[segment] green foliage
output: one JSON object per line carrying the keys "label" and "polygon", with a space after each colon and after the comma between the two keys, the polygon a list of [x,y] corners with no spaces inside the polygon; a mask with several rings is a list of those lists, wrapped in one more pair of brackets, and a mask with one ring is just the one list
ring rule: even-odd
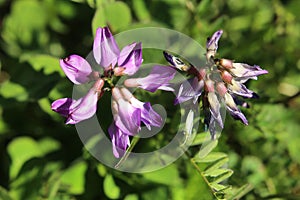
{"label": "green foliage", "polygon": [[[10,1],[0,0],[0,146],[0,199],[6,200],[21,199],[124,199],[128,200],[149,199],[215,199],[300,199],[300,156],[299,151],[300,131],[300,81],[299,77],[300,65],[299,53],[300,23],[299,13],[300,1],[292,0],[288,1],[278,0],[271,1],[207,0],[165,0],[157,1],[127,0],[123,1],[107,0],[72,0],[68,1],[54,0],[20,0]],[[223,29],[224,33],[220,41],[219,55],[240,62],[259,65],[269,71],[268,75],[260,77],[258,81],[250,80],[248,87],[261,95],[259,99],[250,100],[250,109],[241,108],[249,120],[249,126],[245,126],[227,116],[224,130],[216,141],[208,141],[201,122],[198,130],[191,129],[191,119],[187,125],[179,125],[181,111],[172,104],[175,96],[162,92],[153,94],[137,91],[136,95],[143,100],[163,105],[168,112],[165,128],[153,138],[138,141],[133,150],[137,152],[144,152],[165,146],[182,126],[186,135],[196,135],[186,154],[169,166],[160,170],[143,174],[125,173],[113,170],[94,159],[87,150],[99,140],[91,140],[90,146],[84,147],[73,126],[64,124],[64,119],[50,109],[51,103],[58,98],[71,97],[72,85],[59,66],[59,59],[74,54],[85,56],[91,51],[95,30],[100,26],[109,26],[114,34],[135,28],[152,26],[168,28],[184,33],[204,45],[208,36],[218,29]],[[143,55],[145,63],[158,62],[166,64],[160,52],[145,48]],[[106,116],[110,101],[99,102],[99,116]],[[108,127],[111,121],[105,118],[100,120],[104,127]],[[164,35],[152,35],[151,40],[163,39]],[[189,46],[178,48],[188,51]],[[194,122],[200,119],[193,116]]]}

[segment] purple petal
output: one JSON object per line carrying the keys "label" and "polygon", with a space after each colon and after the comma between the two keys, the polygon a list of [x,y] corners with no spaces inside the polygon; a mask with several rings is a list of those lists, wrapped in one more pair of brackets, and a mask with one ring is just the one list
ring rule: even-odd
{"label": "purple petal", "polygon": [[151,106],[150,102],[148,102],[144,103],[133,97],[132,97],[130,101],[134,107],[139,108],[141,111],[141,120],[146,126],[150,131],[152,126],[160,127],[161,126],[163,122],[161,116],[156,112],[155,112]]}
{"label": "purple petal", "polygon": [[66,124],[75,124],[79,122],[90,118],[95,114],[97,109],[98,94],[93,88],[82,98],[78,99],[75,103],[70,106],[70,113],[67,119]]}
{"label": "purple petal", "polygon": [[112,141],[112,145],[113,153],[116,158],[118,158],[122,157],[125,153],[127,148],[130,144],[129,137],[129,135],[123,133],[115,124],[115,122],[113,122],[109,128],[108,131]]}
{"label": "purple petal", "polygon": [[64,59],[60,59],[60,65],[66,75],[73,83],[77,84],[81,84],[85,83],[89,81],[89,77],[88,77],[92,72],[91,66],[90,65],[85,59],[78,55],[72,55]]}
{"label": "purple petal", "polygon": [[239,109],[235,110],[231,108],[228,106],[227,105],[227,110],[229,111],[231,115],[234,119],[238,119],[242,121],[242,123],[245,123],[243,124],[248,125],[248,122],[245,116],[244,115]]}
{"label": "purple petal", "polygon": [[221,128],[225,127],[224,126],[220,111],[221,108],[220,103],[217,96],[214,92],[209,92],[208,95],[209,109],[211,114],[211,118],[212,116],[218,123]]}
{"label": "purple petal", "polygon": [[247,88],[245,85],[237,81],[233,80],[232,79],[232,84],[230,84],[228,85],[228,89],[231,93],[241,96],[248,98],[253,98],[258,96],[252,91],[248,89]]}
{"label": "purple petal", "polygon": [[173,91],[175,90],[171,87],[170,86],[169,81],[173,79],[176,73],[176,70],[170,67],[164,66],[154,66],[151,71],[149,75],[143,78],[139,78],[135,79],[137,84],[136,88],[137,87],[139,87],[143,89],[151,92],[155,92],[158,89],[169,91]]}
{"label": "purple petal", "polygon": [[119,56],[118,61],[118,66],[123,67],[124,69],[123,73],[128,75],[132,75],[136,73],[138,71],[141,64],[143,60],[142,58],[142,54],[141,43],[133,43],[123,48]]}
{"label": "purple petal", "polygon": [[75,100],[68,98],[59,99],[52,103],[51,107],[53,111],[57,112],[63,116],[67,118],[66,123],[67,124],[75,124],[83,120],[87,119],[91,117],[95,114],[97,107],[97,103],[99,94],[102,92],[102,88],[104,84],[104,82],[102,79],[98,79],[94,84],[93,86],[84,97],[77,100]]}
{"label": "purple petal", "polygon": [[70,113],[70,106],[76,102],[76,101],[70,98],[62,98],[64,99],[59,99],[53,102],[51,106],[51,109],[56,112],[60,114],[64,117],[68,117]]}
{"label": "purple petal", "polygon": [[117,62],[118,54],[119,56],[120,51],[116,43],[114,38],[111,33],[108,27],[103,27],[105,28],[98,28],[96,32],[96,35],[94,41],[93,47],[93,51],[96,62],[106,69],[110,66],[114,67]]}
{"label": "purple petal", "polygon": [[174,104],[179,104],[189,100],[192,99],[194,104],[197,102],[199,96],[201,95],[204,84],[205,83],[201,80],[202,81],[198,81],[198,78],[196,77],[189,79],[181,84],[177,94],[176,97]]}
{"label": "purple petal", "polygon": [[227,109],[230,113],[235,119],[239,119],[246,125],[248,125],[248,122],[245,116],[244,115],[237,106],[234,100],[234,97],[232,96],[228,93],[227,92],[224,96],[224,98]]}
{"label": "purple petal", "polygon": [[218,48],[218,42],[223,32],[222,30],[219,30],[215,32],[211,38],[208,38],[206,46],[207,50],[206,56],[208,60],[212,57],[214,57]]}
{"label": "purple petal", "polygon": [[251,66],[247,64],[241,63],[233,63],[233,68],[229,70],[237,77],[240,78],[249,78],[256,79],[258,75],[266,74],[269,72],[266,70],[261,69],[258,65]]}
{"label": "purple petal", "polygon": [[118,99],[120,100],[117,100],[118,108],[118,115],[115,116],[116,126],[118,126],[121,130],[121,131],[133,136],[137,134],[140,129],[141,115],[141,110],[132,106],[129,102],[122,99]]}

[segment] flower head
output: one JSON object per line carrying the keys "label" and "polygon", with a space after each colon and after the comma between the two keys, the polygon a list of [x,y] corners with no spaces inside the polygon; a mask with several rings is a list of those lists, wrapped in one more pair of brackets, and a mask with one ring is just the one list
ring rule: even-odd
{"label": "flower head", "polygon": [[240,97],[245,98],[256,98],[257,94],[247,88],[244,83],[250,79],[256,80],[257,76],[268,73],[268,71],[262,69],[256,65],[250,65],[242,63],[235,63],[234,61],[227,59],[219,59],[215,57],[218,47],[218,42],[223,32],[222,29],[214,33],[211,38],[208,38],[206,46],[206,66],[200,66],[200,70],[190,64],[186,64],[178,58],[165,52],[164,55],[167,61],[174,67],[183,71],[185,71],[190,75],[194,76],[181,84],[178,91],[178,94],[175,100],[175,104],[184,102],[193,99],[193,103],[199,100],[198,97],[202,95],[202,105],[204,109],[204,113],[205,117],[204,121],[207,126],[209,126],[209,130],[213,139],[215,138],[217,128],[223,128],[224,124],[221,113],[222,103],[223,101],[227,109],[233,118],[241,120],[246,125],[248,125],[248,121],[237,105],[241,105],[248,108],[248,104],[238,98]]}

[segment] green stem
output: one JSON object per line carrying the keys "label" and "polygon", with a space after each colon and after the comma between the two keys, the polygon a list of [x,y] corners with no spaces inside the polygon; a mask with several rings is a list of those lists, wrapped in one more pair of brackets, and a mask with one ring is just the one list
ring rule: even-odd
{"label": "green stem", "polygon": [[125,154],[115,166],[116,170],[117,169],[125,162],[129,155],[132,150],[139,140],[141,138],[137,137],[134,137],[131,142],[130,146],[127,150]]}
{"label": "green stem", "polygon": [[193,166],[194,166],[197,171],[201,176],[206,183],[209,187],[212,193],[216,198],[217,199],[219,198],[217,197],[215,192],[212,187],[211,187],[209,182],[208,180],[203,174],[201,170],[198,166],[196,162],[195,162],[193,158],[190,158],[190,160]]}

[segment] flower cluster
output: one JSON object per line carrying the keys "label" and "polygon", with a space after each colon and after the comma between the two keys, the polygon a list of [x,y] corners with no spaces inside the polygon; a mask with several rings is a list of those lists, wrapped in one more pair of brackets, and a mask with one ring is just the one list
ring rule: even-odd
{"label": "flower cluster", "polygon": [[[79,85],[94,82],[92,86],[84,97],[78,99],[66,98],[59,99],[53,102],[51,108],[56,112],[67,118],[66,124],[75,124],[92,117],[97,112],[97,103],[105,91],[112,91],[112,104],[113,121],[108,130],[110,136],[113,144],[113,150],[114,156],[118,158],[123,155],[130,143],[129,136],[135,136],[141,129],[142,122],[149,130],[153,126],[160,127],[163,122],[159,114],[154,111],[149,102],[144,103],[135,98],[131,92],[125,87],[115,86],[113,82],[114,77],[126,75],[130,76],[135,74],[138,70],[143,61],[142,54],[141,43],[133,43],[125,46],[121,51],[116,43],[108,27],[98,28],[95,37],[93,47],[93,52],[94,58],[98,65],[98,70],[93,70],[88,61],[78,55],[72,55],[64,59],[60,59],[60,65],[65,74],[73,83]],[[169,81],[175,76],[176,70],[170,67],[154,66],[149,75],[143,78],[133,78],[125,80],[124,84],[128,87],[138,87],[147,90],[154,93],[157,89],[170,91],[174,90],[169,86]],[[104,73],[99,73],[101,67]]]}
{"label": "flower cluster", "polygon": [[252,66],[242,63],[235,63],[234,61],[227,59],[219,59],[215,57],[218,47],[218,42],[223,32],[224,31],[220,30],[215,32],[212,37],[208,39],[206,46],[206,65],[202,66],[198,69],[189,63],[185,63],[177,57],[176,57],[164,51],[164,55],[167,61],[174,67],[182,71],[185,71],[193,77],[189,79],[181,84],[177,92],[177,95],[175,100],[175,104],[181,103],[192,99],[194,104],[197,102],[200,96],[202,97],[202,105],[204,109],[204,122],[209,128],[212,139],[215,139],[216,133],[218,127],[223,128],[224,124],[220,110],[222,106],[222,102],[224,102],[227,109],[233,118],[243,121],[241,122],[248,126],[248,121],[237,105],[247,107],[247,104],[239,97],[246,98],[253,98],[258,96],[254,92],[248,89],[244,84],[248,79],[257,79],[257,76],[268,73],[268,71],[262,69],[256,65]]}
{"label": "flower cluster", "polygon": [[176,99],[174,103],[179,104],[190,100],[195,104],[201,100],[204,111],[204,123],[208,126],[212,139],[215,139],[218,128],[223,128],[224,122],[221,113],[221,109],[224,105],[229,112],[235,119],[240,119],[245,125],[249,125],[247,119],[238,107],[238,105],[246,107],[249,105],[240,98],[253,98],[257,96],[255,93],[247,88],[244,83],[250,79],[257,79],[257,76],[268,73],[268,72],[255,65],[251,66],[243,63],[236,63],[232,60],[221,58],[216,58],[216,54],[218,47],[218,42],[223,32],[220,30],[214,33],[212,37],[208,39],[206,46],[206,64],[197,68],[190,63],[186,63],[171,54],[164,52],[164,56],[171,66],[154,66],[149,74],[145,77],[133,78],[128,78],[124,80],[123,86],[115,85],[114,81],[117,77],[125,75],[130,76],[134,75],[139,69],[143,61],[142,54],[141,43],[133,43],[126,46],[121,50],[119,48],[109,29],[106,27],[97,29],[93,47],[93,55],[97,65],[96,70],[93,69],[87,60],[78,55],[72,55],[64,59],[60,59],[60,65],[65,74],[73,83],[78,85],[93,82],[92,86],[84,96],[78,99],[66,98],[58,99],[52,103],[52,110],[67,118],[65,124],[75,124],[92,117],[97,112],[97,103],[105,91],[111,91],[112,99],[111,105],[113,121],[108,130],[112,143],[114,156],[118,158],[123,156],[130,144],[130,137],[138,134],[144,124],[150,131],[152,126],[159,127],[164,123],[161,116],[154,110],[149,102],[142,102],[135,98],[128,88],[140,88],[152,92],[158,90],[175,91],[174,86],[169,83],[174,77],[177,69],[185,72],[192,77],[181,83],[177,91]]}

